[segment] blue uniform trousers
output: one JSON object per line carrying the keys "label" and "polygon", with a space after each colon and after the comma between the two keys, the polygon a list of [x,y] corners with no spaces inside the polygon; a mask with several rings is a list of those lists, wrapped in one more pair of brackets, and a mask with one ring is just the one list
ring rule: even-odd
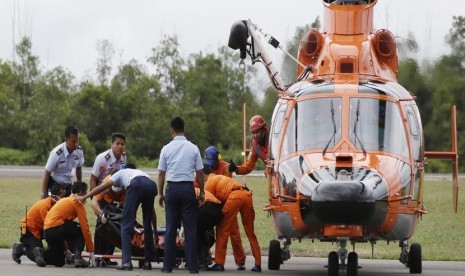
{"label": "blue uniform trousers", "polygon": [[121,224],[122,259],[122,265],[131,261],[132,254],[131,249],[131,242],[134,235],[134,229],[137,210],[140,204],[142,207],[144,232],[144,252],[145,260],[150,260],[155,251],[154,244],[152,227],[151,223],[152,217],[152,213],[154,206],[154,199],[157,194],[157,190],[155,182],[148,178],[143,176],[138,176],[133,179],[127,189],[126,199],[124,203]]}
{"label": "blue uniform trousers", "polygon": [[197,270],[197,220],[198,204],[194,189],[193,182],[171,182],[169,181],[166,189],[165,204],[166,226],[166,230],[164,242],[164,254],[163,269],[166,271],[171,271],[175,265],[176,257],[176,242],[177,230],[181,223],[183,224],[185,236],[185,249],[186,265],[189,270]]}

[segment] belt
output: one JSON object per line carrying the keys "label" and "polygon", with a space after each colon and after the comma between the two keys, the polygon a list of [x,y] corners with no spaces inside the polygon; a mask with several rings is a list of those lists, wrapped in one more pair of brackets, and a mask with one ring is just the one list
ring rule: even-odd
{"label": "belt", "polygon": [[170,185],[193,185],[194,182],[192,181],[168,181],[166,182]]}
{"label": "belt", "polygon": [[232,191],[243,190],[244,190],[243,187],[236,187],[232,188]]}

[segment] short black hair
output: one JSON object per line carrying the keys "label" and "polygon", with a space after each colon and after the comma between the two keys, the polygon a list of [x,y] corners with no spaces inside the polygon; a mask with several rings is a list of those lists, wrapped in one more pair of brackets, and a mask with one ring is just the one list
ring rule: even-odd
{"label": "short black hair", "polygon": [[74,181],[72,188],[72,192],[73,194],[77,194],[81,192],[87,192],[88,186],[85,182],[80,181],[76,181],[75,183]]}
{"label": "short black hair", "polygon": [[204,163],[203,166],[203,173],[206,175],[210,175],[208,174],[212,173],[212,169],[210,165],[206,163]]}
{"label": "short black hair", "polygon": [[78,136],[79,131],[78,131],[77,127],[74,126],[74,125],[70,125],[66,127],[65,132],[65,134],[64,132],[66,138],[69,138],[71,134],[75,134],[73,135]]}
{"label": "short black hair", "polygon": [[183,132],[184,132],[184,121],[183,119],[179,117],[176,117],[172,119],[171,123],[171,127],[176,133]]}
{"label": "short black hair", "polygon": [[112,133],[111,138],[112,143],[114,143],[117,138],[124,139],[122,140],[126,141],[126,137],[123,133],[115,132],[117,133]]}
{"label": "short black hair", "polygon": [[64,186],[57,183],[55,183],[50,190],[50,194],[55,196],[59,196],[62,192],[65,192],[65,188]]}
{"label": "short black hair", "polygon": [[136,165],[133,163],[127,163],[124,167],[124,168],[135,169],[136,169]]}

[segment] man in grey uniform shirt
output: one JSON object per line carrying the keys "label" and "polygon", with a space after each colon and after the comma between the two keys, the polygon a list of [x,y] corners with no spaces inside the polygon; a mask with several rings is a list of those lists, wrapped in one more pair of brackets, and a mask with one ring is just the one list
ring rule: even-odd
{"label": "man in grey uniform shirt", "polygon": [[79,146],[79,130],[74,126],[68,126],[65,130],[65,142],[55,147],[50,153],[45,169],[42,186],[41,198],[46,198],[51,188],[54,184],[62,185],[66,190],[66,196],[69,196],[71,192],[72,180],[72,168],[77,168],[75,170],[77,181],[82,181],[82,167],[84,163],[84,157],[82,149]]}
{"label": "man in grey uniform shirt", "polygon": [[111,149],[105,151],[99,154],[96,158],[93,165],[90,181],[90,190],[101,184],[104,178],[108,175],[120,169],[120,167],[126,165],[126,155],[125,150],[126,136],[122,133],[113,133],[111,139],[112,143],[111,145]]}

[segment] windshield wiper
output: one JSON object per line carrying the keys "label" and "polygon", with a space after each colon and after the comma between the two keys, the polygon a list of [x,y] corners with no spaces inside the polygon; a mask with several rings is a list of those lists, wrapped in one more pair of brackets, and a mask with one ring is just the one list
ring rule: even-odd
{"label": "windshield wiper", "polygon": [[333,139],[335,140],[335,136],[337,132],[337,129],[335,121],[335,111],[334,107],[333,100],[331,100],[331,115],[333,127],[333,133],[330,139],[323,150],[322,155],[324,156],[330,144]]}
{"label": "windshield wiper", "polygon": [[362,149],[364,155],[366,156],[366,151],[360,139],[357,134],[357,126],[359,121],[360,109],[360,100],[358,100],[357,104],[356,115],[356,119],[354,125],[354,133],[356,141],[357,143],[357,139]]}

